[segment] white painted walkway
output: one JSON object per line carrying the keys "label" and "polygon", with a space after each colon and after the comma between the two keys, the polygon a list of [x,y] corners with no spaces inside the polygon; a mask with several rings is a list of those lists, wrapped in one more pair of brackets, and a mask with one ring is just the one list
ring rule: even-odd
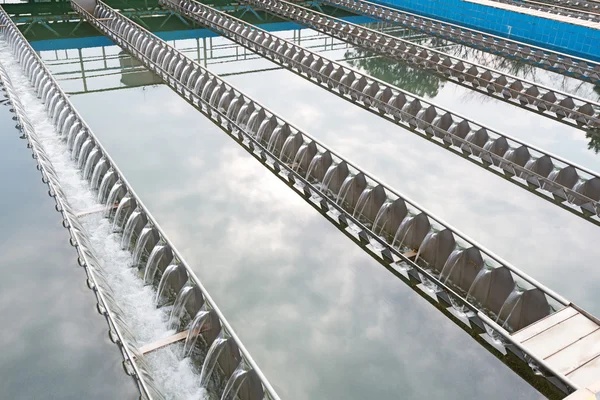
{"label": "white painted walkway", "polygon": [[600,325],[575,309],[569,306],[513,334],[512,337],[521,344],[529,352],[545,362],[558,373],[562,374],[582,389],[595,383],[599,383],[598,387],[600,391]]}
{"label": "white painted walkway", "polygon": [[531,9],[503,3],[491,0],[464,0],[467,2],[475,3],[491,7],[503,9],[515,12],[554,20],[595,29],[600,29],[600,23],[598,22],[583,20],[571,17],[554,14],[538,10]]}

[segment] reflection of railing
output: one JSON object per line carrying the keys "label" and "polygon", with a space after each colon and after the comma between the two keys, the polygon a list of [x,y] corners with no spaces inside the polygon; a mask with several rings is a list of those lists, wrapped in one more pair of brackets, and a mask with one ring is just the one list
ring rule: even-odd
{"label": "reflection of railing", "polygon": [[[518,356],[521,361],[532,363],[557,387],[567,392],[578,386],[530,352],[510,335],[507,330],[461,294],[467,290],[451,272],[460,261],[460,270],[474,265],[480,270],[507,271],[512,282],[516,280],[537,294],[544,315],[550,311],[548,301],[560,307],[572,304],[445,224],[415,204],[339,156],[319,142],[241,92],[155,36],[100,2],[92,16],[72,2],[73,7],[98,29],[156,73],[175,91],[237,141],[240,145],[356,242],[360,244],[381,262],[403,270],[410,281],[424,284],[424,289],[436,300],[463,311],[469,330],[484,329],[506,342],[507,348],[497,341],[495,345]],[[448,236],[454,247],[452,255],[446,252],[447,262],[455,262],[446,275],[435,272],[432,249],[422,251],[421,258],[429,264],[429,268],[418,262],[414,252],[406,252],[403,243],[413,248],[425,247],[424,238]],[[382,235],[375,234],[377,228],[395,236],[391,242]],[[382,213],[388,213],[385,223],[381,222]],[[386,114],[390,110],[382,107],[381,112]],[[396,247],[396,237],[403,238]],[[510,321],[512,310],[505,322]],[[521,328],[518,324],[511,329]]]}
{"label": "reflection of railing", "polygon": [[[83,55],[82,49],[78,49],[77,53],[64,51],[42,51],[41,56],[47,65],[54,67],[62,67],[54,75],[58,81],[81,81],[82,90],[72,89],[65,90],[67,94],[75,94],[116,90],[128,87],[136,87],[156,84],[162,82],[156,75],[146,69],[134,59],[124,52],[117,54],[106,54],[106,49],[102,45],[100,55]],[[232,63],[247,60],[258,60],[262,57],[236,44],[222,44],[214,43],[213,38],[196,38],[193,42],[195,46],[190,46],[191,40],[185,40],[182,45],[173,41],[173,45],[181,46],[179,50],[205,65]],[[351,46],[344,42],[334,40],[320,33],[301,36],[299,29],[293,31],[290,40],[299,43],[307,43],[309,48],[322,52],[347,49]],[[102,89],[88,89],[90,80],[115,75],[121,75],[120,81],[124,86],[114,87],[103,85]],[[262,71],[264,69],[251,69],[243,71],[237,74],[252,73]],[[103,64],[100,68],[90,68],[88,64],[98,64],[99,62]],[[64,70],[66,66],[75,67]],[[118,66],[114,63],[118,59]]]}
{"label": "reflection of railing", "polygon": [[401,61],[413,66],[434,72],[460,85],[558,121],[585,129],[600,129],[600,104],[546,87],[533,82],[503,73],[475,63],[415,44],[378,32],[281,0],[242,0],[247,3],[306,26],[357,45],[393,60]]}
{"label": "reflection of railing", "polygon": [[[452,151],[451,143],[456,146],[455,153],[465,157],[480,166],[507,178],[512,182],[528,189],[536,187],[535,193],[557,205],[557,199],[562,198],[567,202],[562,205],[570,211],[574,211],[572,205],[583,206],[578,215],[600,225],[600,177],[591,171],[585,170],[540,149],[535,148],[437,106],[398,88],[364,74],[262,30],[252,25],[193,0],[176,1],[161,0],[161,4],[171,8],[280,65],[290,70],[349,101],[361,106],[378,115],[385,117],[381,110],[398,109],[395,116],[389,119]],[[565,190],[564,195],[558,195],[559,190]],[[402,112],[408,113],[409,118],[403,117]],[[586,176],[580,183],[579,176]],[[565,165],[554,170],[557,165]]]}
{"label": "reflection of railing", "polygon": [[430,35],[434,35],[451,41],[521,61],[528,64],[596,84],[600,84],[600,63],[575,57],[569,55],[530,45],[464,27],[414,14],[397,9],[380,5],[364,0],[325,0],[325,3],[339,7],[387,22],[410,28]]}
{"label": "reflection of railing", "polygon": [[[106,54],[106,47],[97,47],[102,53],[98,55],[84,55],[82,49],[78,49],[76,53],[56,50],[40,52],[47,65],[62,68],[53,74],[58,81],[81,82],[81,89],[76,89],[70,86],[64,91],[68,94],[77,94],[110,91],[156,84],[162,81],[134,60],[130,56],[123,52],[119,54]],[[181,42],[173,41],[173,45],[185,54],[205,65],[227,64],[236,62],[261,59],[262,57],[237,44],[215,42],[212,37],[202,37]],[[336,40],[320,33],[302,35],[302,29],[295,29],[289,33],[288,41],[303,45],[316,52],[328,52],[332,51],[350,49],[351,45],[345,42]],[[90,80],[117,75],[121,76],[120,82],[125,86],[108,86],[104,81],[101,89],[90,89]],[[410,40],[420,40],[424,37],[420,34],[414,35],[409,31],[403,28],[391,27],[382,24],[377,29],[393,34],[401,34],[403,38]],[[264,67],[236,72],[231,74],[248,74],[265,71]],[[88,64],[98,64],[99,62],[103,64],[102,68],[88,66]],[[368,55],[352,58],[359,59],[373,57]],[[66,65],[74,68],[65,70]],[[118,65],[114,64],[115,59],[119,61]]]}

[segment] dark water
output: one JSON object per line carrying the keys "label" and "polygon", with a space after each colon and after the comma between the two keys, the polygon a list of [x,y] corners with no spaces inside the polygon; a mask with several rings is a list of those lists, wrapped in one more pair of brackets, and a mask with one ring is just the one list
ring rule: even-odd
{"label": "dark water", "polygon": [[69,232],[62,227],[60,214],[54,211],[54,202],[47,194],[48,187],[42,183],[40,174],[25,141],[21,140],[6,106],[0,106],[0,164],[4,172],[0,180],[3,191],[0,197],[0,252],[1,256],[0,303],[0,315],[2,322],[0,333],[0,397],[4,399],[137,399],[137,391],[132,380],[123,373],[119,349],[108,340],[108,329],[103,317],[96,312],[95,297],[85,284],[86,272],[76,264],[77,252],[68,244]]}
{"label": "dark water", "polygon": [[[212,295],[269,380],[284,399],[494,398],[540,398],[537,392],[420,297],[353,244],[217,128],[164,85],[125,88],[153,82],[152,76],[117,56],[122,52],[115,47],[81,49],[87,79],[81,79],[79,51],[41,52],[65,89],[74,94],[71,99]],[[228,76],[230,82],[358,164],[543,283],[589,310],[600,314],[596,282],[599,229],[542,200],[349,103],[264,60],[258,59],[223,39],[206,40],[206,60],[202,40],[175,41],[191,57],[199,57],[214,71]],[[443,105],[597,170],[600,161],[583,132],[471,92],[430,75],[397,67],[378,58],[366,58],[356,50],[304,30],[301,44],[321,48],[330,58],[343,59]],[[593,96],[593,87],[574,88],[569,80],[564,87]],[[557,77],[538,70],[533,78],[543,81]],[[297,32],[280,32],[287,37],[297,37]]]}

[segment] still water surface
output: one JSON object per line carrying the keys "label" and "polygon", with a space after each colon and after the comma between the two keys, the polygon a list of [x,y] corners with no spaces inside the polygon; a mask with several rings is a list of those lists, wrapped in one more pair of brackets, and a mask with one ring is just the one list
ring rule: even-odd
{"label": "still water surface", "polygon": [[[360,250],[212,124],[164,85],[101,91],[153,81],[137,67],[124,66],[116,46],[41,53],[58,75],[65,90],[74,94],[71,99],[221,307],[244,343],[283,398],[382,398],[536,398],[540,395],[415,293]],[[593,283],[598,276],[595,266],[600,250],[591,248],[600,238],[597,228],[395,126],[350,104],[267,61],[242,55],[245,51],[223,39],[211,39],[205,56],[194,39],[174,43],[191,57],[200,59],[216,72],[230,75],[229,81],[453,225],[547,285],[598,315],[600,311]],[[359,59],[348,62],[456,111],[594,169],[600,169],[599,156],[587,149],[589,140],[583,132],[467,90],[425,73],[399,67],[308,31],[278,33],[288,38],[303,37],[303,45],[322,47],[330,59]],[[550,74],[536,71],[534,79],[557,79]],[[85,85],[80,73],[79,54],[87,74]],[[595,91],[583,84],[582,95],[593,96]],[[564,86],[575,91],[570,81]]]}
{"label": "still water surface", "polygon": [[[258,363],[284,398],[385,398],[433,396],[451,398],[539,396],[520,379],[345,238],[221,132],[166,87],[158,86],[74,95],[72,99],[153,212],[209,289]],[[542,252],[549,241],[562,242],[571,236],[562,229],[580,232],[571,239],[579,244],[581,232],[598,237],[595,228],[507,183],[310,84],[300,78],[261,59],[239,55],[245,52],[224,39],[211,39],[205,61],[216,73],[233,74],[228,80],[340,152],[371,171],[534,276],[553,277],[558,269],[539,256],[552,259],[561,254]],[[528,131],[529,140],[543,137],[527,130],[533,125],[550,124],[553,137],[576,130],[496,101],[485,101],[449,81],[421,94],[470,115],[477,104],[491,117],[502,107],[514,114],[518,132]],[[586,149],[587,141],[567,139],[557,150],[572,148],[578,162],[598,165],[596,155]],[[87,90],[117,87],[134,80],[119,74],[86,79]],[[596,253],[583,243],[577,245],[579,275],[592,266]],[[344,59],[355,50],[329,40],[328,57]],[[174,43],[195,58],[203,53],[194,39]],[[82,79],[63,81],[65,90],[81,92]],[[414,91],[427,84],[421,74],[412,74]],[[74,69],[60,61],[51,67],[58,73]],[[100,49],[83,49],[83,57],[100,57]],[[84,64],[86,69],[103,68],[101,59]],[[557,276],[561,291],[577,289]],[[108,47],[104,54],[117,55],[118,48]],[[308,39],[316,34],[303,30],[300,36]],[[320,37],[308,43],[318,48]],[[298,32],[281,32],[288,38]],[[113,66],[120,67],[119,60],[112,58]],[[581,285],[587,280],[572,276]],[[375,63],[386,71],[385,62]],[[57,55],[41,53],[49,59]]]}
{"label": "still water surface", "polygon": [[48,187],[41,183],[41,177],[25,141],[20,139],[8,107],[2,106],[0,112],[0,165],[5,172],[0,178],[3,194],[0,198],[0,254],[2,254],[0,288],[0,314],[2,321],[0,332],[0,397],[4,399],[63,399],[67,400],[94,399],[135,399],[139,396],[133,381],[122,372],[120,351],[108,338],[108,329],[104,318],[96,312],[95,297],[85,284],[86,273],[76,262],[77,252],[68,244],[69,234],[61,225],[61,215],[54,210],[54,202],[47,194]]}

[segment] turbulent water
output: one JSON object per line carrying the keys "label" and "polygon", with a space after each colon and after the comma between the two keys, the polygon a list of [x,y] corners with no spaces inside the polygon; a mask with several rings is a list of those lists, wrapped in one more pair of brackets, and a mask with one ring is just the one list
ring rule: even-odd
{"label": "turbulent water", "polygon": [[[94,248],[118,303],[123,311],[124,317],[140,345],[147,344],[175,333],[167,327],[168,309],[156,309],[154,305],[155,290],[150,285],[145,287],[135,268],[130,268],[133,254],[120,248],[121,236],[112,232],[112,223],[98,213],[81,218],[81,222],[87,230]],[[74,209],[81,211],[101,206],[96,199],[96,195],[82,178],[82,174],[71,159],[66,143],[61,140],[48,117],[43,105],[36,95],[5,41],[0,39],[0,62],[4,65],[21,100],[32,124],[57,172],[62,187]],[[151,373],[160,389],[167,399],[200,399],[207,398],[207,394],[200,386],[199,376],[189,359],[181,359],[182,344],[177,344],[157,351],[145,357],[151,369]]]}

